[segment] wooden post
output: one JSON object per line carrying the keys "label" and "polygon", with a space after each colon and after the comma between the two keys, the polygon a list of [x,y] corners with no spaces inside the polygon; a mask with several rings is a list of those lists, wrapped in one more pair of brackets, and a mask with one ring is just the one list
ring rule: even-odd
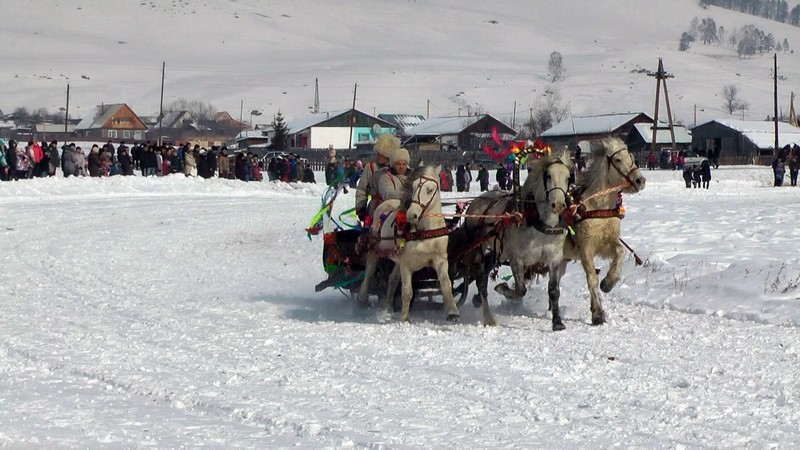
{"label": "wooden post", "polygon": [[355,83],[354,88],[353,104],[350,117],[349,116],[350,126],[350,132],[348,150],[352,150],[353,130],[355,123],[356,118],[355,113],[356,98],[357,88],[357,83]]}
{"label": "wooden post", "polygon": [[[675,76],[664,71],[662,58],[658,58],[658,70],[652,73],[648,73],[648,76],[652,76],[656,78],[655,108],[653,121],[651,149],[655,155],[657,140],[657,131],[660,129],[668,129],[670,132],[672,146],[673,150],[677,150],[676,146],[673,121],[667,89],[666,80]],[[664,127],[659,126],[658,119],[660,101],[660,90],[662,83],[664,88],[664,94],[668,117],[668,126]]]}

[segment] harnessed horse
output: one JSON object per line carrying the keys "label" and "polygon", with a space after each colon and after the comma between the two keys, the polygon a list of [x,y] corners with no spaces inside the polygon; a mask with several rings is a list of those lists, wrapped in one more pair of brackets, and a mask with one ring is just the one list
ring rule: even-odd
{"label": "harnessed horse", "polygon": [[478,293],[473,300],[475,306],[481,305],[486,326],[497,324],[489,306],[487,290],[489,274],[499,264],[509,264],[514,277],[514,289],[503,282],[495,287],[496,291],[511,299],[522,299],[527,291],[525,280],[534,271],[541,274],[545,268],[549,272],[548,285],[549,306],[552,311],[552,325],[554,330],[564,329],[559,310],[560,284],[561,273],[558,269],[563,257],[565,230],[561,222],[561,214],[566,209],[571,164],[568,150],[559,155],[548,155],[536,162],[521,190],[524,206],[523,211],[516,211],[517,207],[513,193],[501,191],[490,191],[473,200],[466,213],[467,218],[464,226],[474,239],[481,242],[481,247],[465,257],[466,264],[471,264],[476,275]]}
{"label": "harnessed horse", "polygon": [[620,237],[620,223],[623,213],[619,200],[622,193],[637,193],[644,189],[646,180],[626,146],[619,138],[604,139],[602,147],[593,150],[593,161],[587,173],[581,175],[577,181],[578,201],[575,212],[574,235],[569,236],[564,243],[564,261],[559,269],[563,276],[568,260],[580,260],[585,273],[590,296],[590,310],[592,314],[592,325],[599,325],[607,321],[598,289],[598,274],[594,264],[595,256],[605,259],[611,259],[611,265],[605,278],[599,284],[600,289],[604,292],[609,293],[619,280],[621,267],[624,256],[624,250]]}
{"label": "harnessed horse", "polygon": [[390,311],[398,282],[402,281],[402,301],[401,320],[408,321],[410,303],[413,295],[412,276],[414,272],[426,267],[432,267],[436,272],[443,298],[448,320],[458,320],[459,312],[452,295],[452,285],[448,272],[448,229],[445,221],[441,214],[441,199],[438,182],[441,167],[424,167],[416,170],[406,182],[406,195],[404,201],[394,200],[387,200],[380,204],[375,211],[373,224],[370,231],[377,244],[371,245],[367,257],[365,276],[360,289],[359,297],[363,302],[368,298],[370,280],[374,273],[380,257],[387,257],[396,263],[389,279],[387,292],[383,302],[383,307]]}

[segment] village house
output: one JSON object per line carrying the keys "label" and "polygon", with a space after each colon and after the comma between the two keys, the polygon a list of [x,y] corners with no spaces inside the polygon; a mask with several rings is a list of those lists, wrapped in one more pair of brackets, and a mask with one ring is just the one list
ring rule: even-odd
{"label": "village house", "polygon": [[98,105],[94,111],[82,119],[75,128],[76,137],[98,140],[130,140],[139,141],[144,139],[147,127],[126,103],[107,105]]}
{"label": "village house", "polygon": [[487,144],[493,144],[493,133],[496,132],[500,139],[504,141],[512,140],[518,134],[515,130],[490,114],[482,114],[471,116],[438,117],[428,119],[405,132],[404,144],[411,150],[424,151],[447,151],[451,152],[464,151],[475,153],[479,151]]}
{"label": "village house", "polygon": [[287,122],[288,134],[288,146],[293,149],[320,150],[327,150],[330,144],[336,149],[357,149],[361,147],[370,149],[380,135],[386,133],[396,133],[396,127],[387,121],[355,109],[346,109],[337,111],[321,112]]}
{"label": "village house", "polygon": [[[775,155],[775,126],[773,121],[747,121],[731,119],[715,119],[692,128],[692,146],[704,153],[711,149],[718,149],[720,162],[724,164],[770,164]],[[784,122],[779,122],[778,134],[779,148],[787,145],[800,144],[800,129]]]}
{"label": "village house", "polygon": [[585,153],[600,145],[603,138],[616,137],[624,141],[628,138],[637,123],[653,124],[653,120],[648,114],[641,113],[615,113],[592,116],[567,118],[551,128],[540,134],[539,138],[553,148],[562,148],[566,146],[572,150],[579,144]]}

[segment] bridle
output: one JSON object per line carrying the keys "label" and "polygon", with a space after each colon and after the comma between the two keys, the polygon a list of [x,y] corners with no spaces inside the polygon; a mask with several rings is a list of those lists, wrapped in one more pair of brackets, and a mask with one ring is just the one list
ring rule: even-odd
{"label": "bridle", "polygon": [[630,176],[635,171],[640,169],[636,164],[632,156],[631,157],[632,165],[630,169],[627,174],[620,169],[618,165],[614,161],[614,157],[618,154],[624,151],[629,151],[624,147],[611,154],[606,156],[607,161],[610,167],[616,170],[630,186],[636,186]]}
{"label": "bridle", "polygon": [[[548,177],[547,172],[552,165],[558,164],[565,165],[562,161],[558,160],[547,164],[543,169],[542,180],[543,187],[545,192],[545,196],[544,203],[551,204],[550,197],[551,192],[560,190],[564,195],[565,199],[569,198],[565,189],[557,186],[548,189],[547,182]],[[540,201],[534,197],[534,201],[539,203]]]}
{"label": "bridle", "polygon": [[424,204],[419,200],[422,192],[422,188],[426,183],[430,182],[436,185],[437,190],[438,188],[438,184],[437,180],[427,176],[420,176],[417,180],[422,180],[417,186],[411,196],[410,203],[419,205],[423,209],[418,217],[422,217],[430,206],[434,199],[435,195],[431,196],[431,198]]}

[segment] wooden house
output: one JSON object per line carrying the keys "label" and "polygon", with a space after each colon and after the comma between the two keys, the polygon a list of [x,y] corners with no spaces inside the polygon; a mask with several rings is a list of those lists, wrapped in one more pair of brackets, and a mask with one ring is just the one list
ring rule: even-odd
{"label": "wooden house", "polygon": [[518,134],[515,130],[490,114],[480,114],[482,115],[466,116],[440,117],[427,119],[418,125],[406,131],[404,143],[407,147],[422,151],[426,150],[457,151],[476,153],[482,150],[484,144],[493,144],[493,133],[496,132],[501,140],[506,141],[511,140]]}
{"label": "wooden house", "polygon": [[345,149],[363,147],[369,147],[370,150],[380,135],[386,133],[396,133],[396,127],[387,121],[355,109],[346,109],[337,111],[321,112],[287,122],[288,134],[288,148],[299,149],[327,150],[330,144],[336,149]]}
{"label": "wooden house", "polygon": [[75,128],[75,137],[86,138],[90,140],[130,140],[139,141],[144,139],[147,127],[126,103],[106,105],[98,105],[93,112],[80,121]]}

